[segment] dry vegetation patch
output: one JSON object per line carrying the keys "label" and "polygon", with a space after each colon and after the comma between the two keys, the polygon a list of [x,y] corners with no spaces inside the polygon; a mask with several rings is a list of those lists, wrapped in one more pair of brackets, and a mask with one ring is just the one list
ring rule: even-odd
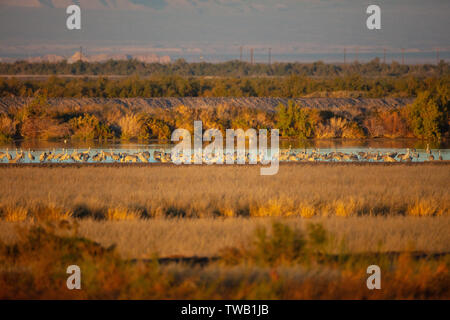
{"label": "dry vegetation patch", "polygon": [[[0,243],[0,298],[5,299],[407,299],[448,299],[450,295],[449,261],[447,256],[423,259],[416,259],[408,253],[393,257],[386,254],[376,255],[341,255],[336,259],[327,258],[327,244],[332,235],[319,224],[310,224],[305,232],[278,222],[272,225],[271,234],[267,233],[265,228],[259,228],[245,247],[230,248],[222,260],[203,267],[180,264],[160,265],[157,256],[148,261],[131,261],[121,258],[114,246],[106,247],[79,235],[77,226],[65,223],[37,225],[21,230],[20,237],[12,244]],[[383,290],[369,290],[365,287],[366,267],[374,262],[374,257],[383,270]],[[83,290],[67,290],[65,285],[67,264],[81,266],[83,281]]]}
{"label": "dry vegetation patch", "polygon": [[297,216],[306,218],[316,216],[371,216],[402,215],[425,216],[448,215],[450,200],[448,189],[450,171],[447,164],[437,165],[432,164],[384,166],[362,165],[339,165],[329,164],[320,166],[304,164],[300,165],[282,165],[277,176],[260,176],[258,166],[189,166],[63,167],[38,168],[34,167],[0,168],[0,216],[5,219],[12,207],[29,211],[28,216],[33,216],[37,208],[44,208],[48,211],[59,211],[64,215],[102,219],[121,219],[125,217],[218,217],[222,216],[265,217],[280,217]]}

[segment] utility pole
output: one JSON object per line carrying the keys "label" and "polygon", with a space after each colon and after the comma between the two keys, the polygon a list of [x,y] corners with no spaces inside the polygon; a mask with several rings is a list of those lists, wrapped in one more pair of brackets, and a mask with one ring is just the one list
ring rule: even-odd
{"label": "utility pole", "polygon": [[243,51],[243,47],[241,45],[240,47],[240,61],[242,62]]}
{"label": "utility pole", "polygon": [[268,63],[270,67],[271,64],[271,48],[269,48],[268,51]]}

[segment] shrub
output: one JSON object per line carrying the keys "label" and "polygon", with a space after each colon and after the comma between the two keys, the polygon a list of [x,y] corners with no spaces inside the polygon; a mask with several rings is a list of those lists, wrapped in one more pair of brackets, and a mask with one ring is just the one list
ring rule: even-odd
{"label": "shrub", "polygon": [[24,138],[31,139],[43,139],[41,140],[62,138],[70,136],[69,124],[65,123],[61,123],[55,119],[48,117],[28,117],[23,123],[21,129],[21,134]]}
{"label": "shrub", "polygon": [[415,135],[420,138],[427,139],[440,139],[445,130],[447,129],[449,112],[449,102],[448,97],[444,96],[440,93],[426,91],[419,94],[413,104],[409,106],[409,121]]}
{"label": "shrub", "polygon": [[321,123],[317,126],[316,135],[317,138],[338,138],[342,136],[344,130],[347,125],[347,120],[342,118],[337,117],[333,117],[326,123]]}
{"label": "shrub", "polygon": [[331,237],[328,232],[323,226],[323,224],[315,223],[308,224],[306,229],[308,236],[308,248],[311,253],[317,253],[326,254],[326,247],[329,243]]}
{"label": "shrub", "polygon": [[4,140],[8,140],[14,137],[16,133],[16,128],[17,122],[10,118],[6,115],[0,115],[0,141]]}
{"label": "shrub", "polygon": [[265,228],[258,228],[255,233],[254,249],[249,253],[257,264],[270,265],[274,265],[295,262],[302,258],[306,242],[302,233],[298,230],[293,229],[288,226],[278,222],[274,222],[272,225],[272,234],[268,235]]}
{"label": "shrub", "polygon": [[389,111],[381,112],[379,115],[383,129],[383,136],[391,138],[404,137],[408,135],[408,129],[407,120],[402,113],[397,110],[393,111]]}
{"label": "shrub", "polygon": [[279,222],[273,222],[270,234],[264,227],[260,227],[255,230],[253,242],[252,240],[249,245],[236,248],[228,248],[222,251],[222,258],[225,263],[230,264],[238,264],[244,262],[250,263],[262,266],[269,266],[273,267],[281,265],[292,265],[305,263],[309,263],[318,255],[323,255],[327,253],[327,247],[330,242],[331,236],[324,228],[321,224],[308,224],[306,227],[306,238],[302,231]]}
{"label": "shrub", "polygon": [[162,140],[170,140],[172,131],[170,126],[162,119],[156,119],[147,114],[142,114],[138,117],[141,124],[141,130],[140,137],[147,139],[152,138]]}
{"label": "shrub", "polygon": [[73,137],[78,139],[89,140],[100,138],[107,138],[111,137],[111,131],[109,127],[99,121],[95,115],[83,114],[85,115],[74,118],[70,120],[70,124],[73,131],[74,132]]}
{"label": "shrub", "polygon": [[349,122],[345,127],[342,133],[342,138],[347,139],[357,139],[364,138],[365,136],[364,131],[359,126],[356,122]]}
{"label": "shrub", "polygon": [[121,138],[125,140],[127,140],[140,137],[143,130],[143,127],[137,115],[128,114],[121,118],[118,123],[120,127],[121,131]]}
{"label": "shrub", "polygon": [[385,111],[381,110],[369,115],[364,121],[364,125],[370,137],[384,137],[391,138],[406,137],[410,135],[410,132],[407,121],[408,121],[406,113],[398,110],[389,111]]}
{"label": "shrub", "polygon": [[315,132],[317,138],[348,138],[352,139],[359,138],[363,138],[364,134],[363,130],[358,126],[356,122],[351,122],[343,118],[337,117],[333,117],[325,123],[319,123]]}
{"label": "shrub", "polygon": [[277,127],[280,131],[282,136],[289,137],[296,136],[302,139],[309,138],[313,137],[314,133],[314,129],[319,120],[319,115],[318,111],[313,109],[307,108],[303,108],[297,104],[295,104],[290,100],[287,107],[281,104],[278,107],[278,116]]}

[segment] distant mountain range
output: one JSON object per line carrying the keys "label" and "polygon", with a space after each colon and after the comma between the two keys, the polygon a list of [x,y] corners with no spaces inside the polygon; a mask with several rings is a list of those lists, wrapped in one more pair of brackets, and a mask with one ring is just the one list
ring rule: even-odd
{"label": "distant mountain range", "polygon": [[118,54],[114,55],[106,54],[101,54],[88,56],[80,53],[81,52],[77,52],[69,58],[57,55],[51,54],[23,59],[11,58],[0,58],[0,62],[13,62],[19,60],[24,60],[33,63],[46,62],[53,63],[57,63],[65,60],[69,63],[74,63],[78,61],[91,62],[102,62],[110,60],[128,60],[135,59],[142,62],[147,63],[163,63],[163,64],[171,62],[171,58],[167,55],[161,56],[154,54],[144,54],[136,55]]}
{"label": "distant mountain range", "polygon": [[232,1],[227,2],[222,0],[142,0],[1,0],[0,5],[17,7],[40,8],[65,8],[70,5],[73,4],[79,5],[82,9],[109,9],[140,10],[145,9],[156,10],[160,10],[168,8],[196,8],[200,6],[211,6],[228,7],[238,5],[240,3]]}
{"label": "distant mountain range", "polygon": [[65,8],[72,4],[76,4],[83,8],[90,9],[103,9],[107,8],[128,9],[150,8],[157,9],[163,9],[167,4],[165,0],[2,0],[0,4],[1,5],[35,8]]}

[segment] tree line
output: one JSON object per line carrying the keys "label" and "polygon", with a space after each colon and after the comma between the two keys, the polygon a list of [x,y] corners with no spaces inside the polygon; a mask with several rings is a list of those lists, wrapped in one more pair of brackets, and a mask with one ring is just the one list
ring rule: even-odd
{"label": "tree line", "polygon": [[32,63],[25,61],[17,61],[13,63],[0,63],[0,74],[9,75],[117,75],[129,76],[133,75],[146,76],[181,76],[185,77],[198,76],[238,77],[261,76],[283,76],[296,75],[314,77],[332,77],[353,74],[372,77],[374,76],[393,77],[412,75],[417,76],[438,76],[449,73],[449,64],[442,60],[438,65],[432,64],[403,65],[397,62],[382,63],[378,57],[367,63],[360,63],[356,62],[344,64],[340,63],[325,63],[321,61],[310,63],[293,62],[267,63],[252,63],[236,60],[219,63],[202,62],[198,63],[188,63],[183,59],[179,59],[172,63],[165,64],[157,63],[145,63],[134,59],[128,60],[111,60],[103,62],[89,62],[79,61],[75,63],[69,63],[65,60],[57,63],[44,62]]}
{"label": "tree line", "polygon": [[444,75],[424,77],[411,75],[402,77],[363,77],[356,74],[324,78],[319,78],[296,75],[284,77],[223,77],[219,78],[168,76],[156,76],[145,78],[134,76],[118,79],[114,79],[102,77],[96,78],[60,78],[53,76],[44,81],[38,80],[26,80],[14,78],[0,79],[0,97],[32,97],[38,92],[45,92],[48,97],[72,97],[76,98],[89,97],[119,98],[142,97],[281,97],[285,98],[304,97],[348,97],[352,98],[413,97],[417,96],[419,92],[435,90],[439,87],[450,87],[450,72]]}
{"label": "tree line", "polygon": [[270,129],[275,128],[279,129],[282,137],[296,139],[323,139],[332,138],[353,139],[385,137],[389,138],[414,137],[423,139],[438,140],[449,137],[450,93],[450,86],[440,86],[434,89],[420,92],[414,102],[407,107],[391,109],[382,108],[365,111],[352,107],[337,111],[315,109],[302,106],[291,101],[286,105],[279,105],[275,112],[251,107],[238,107],[231,105],[222,105],[217,107],[191,108],[182,105],[172,108],[154,108],[145,112],[126,109],[116,105],[87,106],[81,109],[68,106],[52,107],[48,104],[46,95],[42,92],[37,93],[29,104],[23,107],[11,107],[4,113],[0,114],[0,140],[25,139],[65,139],[69,138],[86,140],[103,139],[145,140],[150,139],[169,140],[174,129],[183,128],[193,133],[193,120],[202,120],[205,129],[213,128],[221,130],[224,134],[226,129]]}

